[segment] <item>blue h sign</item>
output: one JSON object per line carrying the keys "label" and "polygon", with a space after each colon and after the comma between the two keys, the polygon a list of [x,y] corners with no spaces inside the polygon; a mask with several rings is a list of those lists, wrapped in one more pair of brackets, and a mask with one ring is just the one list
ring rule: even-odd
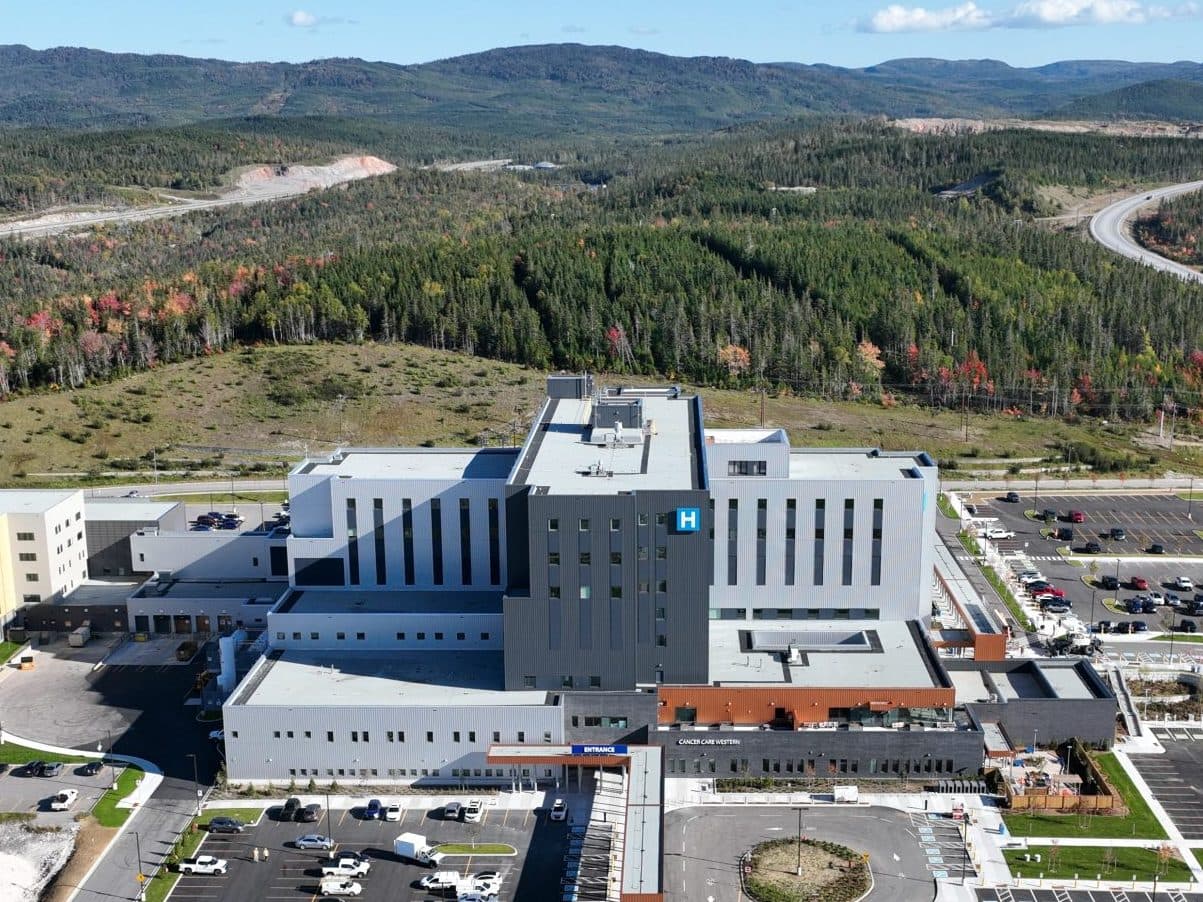
{"label": "blue h sign", "polygon": [[676,531],[685,533],[692,532],[699,532],[701,525],[700,508],[678,508],[676,511]]}

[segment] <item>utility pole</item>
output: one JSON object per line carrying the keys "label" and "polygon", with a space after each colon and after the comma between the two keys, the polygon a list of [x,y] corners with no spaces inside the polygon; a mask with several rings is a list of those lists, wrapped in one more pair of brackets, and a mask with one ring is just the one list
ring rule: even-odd
{"label": "utility pole", "polygon": [[198,771],[197,757],[195,753],[187,753],[186,757],[191,758],[193,767],[194,777],[194,795],[196,802],[196,816],[200,817],[202,813],[201,806],[201,792],[199,788]]}
{"label": "utility pole", "polygon": [[800,806],[797,810],[798,816],[797,841],[797,855],[796,876],[802,877],[802,844],[803,810]]}

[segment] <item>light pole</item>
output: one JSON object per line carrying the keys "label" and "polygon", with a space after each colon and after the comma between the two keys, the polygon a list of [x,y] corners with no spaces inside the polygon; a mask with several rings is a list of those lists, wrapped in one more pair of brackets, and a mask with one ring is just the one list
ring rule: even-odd
{"label": "light pole", "polygon": [[802,846],[803,810],[800,806],[797,810],[798,816],[797,841],[797,853],[796,876],[802,877]]}
{"label": "light pole", "polygon": [[140,836],[136,831],[134,834],[136,846],[136,858],[137,862],[136,871],[136,879],[139,888],[137,900],[145,900],[145,876],[142,869],[142,861],[140,845]]}
{"label": "light pole", "polygon": [[1095,604],[1097,592],[1097,586],[1092,587],[1091,615],[1090,616],[1090,632],[1095,633]]}
{"label": "light pole", "polygon": [[194,778],[194,794],[196,801],[196,816],[198,817],[202,815],[201,804],[201,792],[199,788],[198,771],[198,765],[196,753],[189,753],[185,756],[192,759]]}
{"label": "light pole", "polygon": [[1187,516],[1188,520],[1192,520],[1193,490],[1193,485],[1194,479],[1192,474],[1190,481],[1190,487],[1188,491],[1188,505]]}
{"label": "light pole", "polygon": [[1037,746],[1038,728],[1034,728],[1033,733],[1033,742],[1032,746],[1035,753]]}

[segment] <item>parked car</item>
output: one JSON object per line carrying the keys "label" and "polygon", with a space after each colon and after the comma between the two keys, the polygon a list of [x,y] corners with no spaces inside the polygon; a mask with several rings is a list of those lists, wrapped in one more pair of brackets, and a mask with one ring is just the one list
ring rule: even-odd
{"label": "parked car", "polygon": [[1184,633],[1188,633],[1193,634],[1198,632],[1196,621],[1187,619],[1179,622],[1177,626],[1177,631]]}
{"label": "parked car", "polygon": [[1044,613],[1052,615],[1061,615],[1071,613],[1071,607],[1064,600],[1058,599],[1052,599],[1041,606]]}
{"label": "parked car", "polygon": [[336,860],[328,860],[321,865],[321,872],[323,877],[329,877],[333,876],[350,878],[367,876],[371,868],[371,862],[364,860],[356,860],[340,858]]}
{"label": "parked car", "polygon": [[963,505],[965,511],[968,515],[973,516],[977,514],[977,506],[971,503],[967,503]]}
{"label": "parked car", "polygon": [[1138,620],[1131,623],[1131,628],[1133,633],[1140,633],[1148,631],[1148,626],[1146,622],[1142,620]]}
{"label": "parked car", "polygon": [[1118,590],[1120,586],[1119,581],[1116,576],[1107,575],[1100,578],[1100,588],[1107,590]]}
{"label": "parked car", "polygon": [[323,812],[321,805],[317,803],[310,803],[299,810],[296,819],[301,822],[310,823],[316,823],[321,819]]}
{"label": "parked car", "polygon": [[235,818],[223,816],[211,818],[208,827],[208,832],[213,833],[234,834],[243,832],[245,825],[243,822]]}
{"label": "parked car", "polygon": [[213,517],[207,514],[204,514],[197,517],[195,521],[197,525],[212,526],[217,522]]}
{"label": "parked car", "polygon": [[102,760],[93,760],[82,766],[78,771],[79,775],[84,776],[94,776],[98,774],[103,770],[104,764]]}
{"label": "parked car", "polygon": [[1117,634],[1128,634],[1132,632],[1132,622],[1128,621],[1121,621],[1116,623],[1115,623],[1112,629],[1112,633]]}
{"label": "parked car", "polygon": [[402,807],[398,804],[394,803],[387,806],[384,810],[384,820],[387,822],[399,822],[402,817]]}
{"label": "parked car", "polygon": [[210,518],[214,521],[219,521],[224,518],[224,514],[219,511],[211,511],[204,515]]}
{"label": "parked car", "polygon": [[1057,598],[1064,598],[1066,594],[1064,590],[1058,587],[1052,585],[1048,585],[1037,594],[1043,596],[1049,596]]}
{"label": "parked car", "polygon": [[41,776],[42,770],[46,765],[46,762],[40,761],[32,761],[25,764],[21,770],[22,774],[26,776]]}
{"label": "parked car", "polygon": [[470,823],[479,822],[483,816],[484,802],[480,799],[470,799],[464,810],[463,821]]}
{"label": "parked car", "polygon": [[198,524],[191,527],[189,531],[204,532],[209,532],[213,531],[213,527],[209,525],[202,524]]}
{"label": "parked car", "polygon": [[1088,541],[1083,548],[1084,553],[1091,554],[1097,554],[1101,553],[1101,544],[1095,541]]}
{"label": "parked car", "polygon": [[319,893],[331,896],[359,896],[363,890],[362,885],[358,882],[341,877],[328,877],[322,879],[319,885]]}
{"label": "parked car", "polygon": [[1157,610],[1157,604],[1150,597],[1143,600],[1141,613],[1148,614],[1156,614]]}
{"label": "parked car", "polygon": [[443,820],[458,820],[462,817],[463,805],[458,801],[450,801],[443,807]]}
{"label": "parked car", "polygon": [[48,762],[42,764],[38,774],[40,777],[53,778],[60,776],[64,766],[62,762]]}
{"label": "parked car", "polygon": [[1058,512],[1054,509],[1049,509],[1045,508],[1042,513],[1042,519],[1046,522],[1053,522],[1059,519]]}
{"label": "parked car", "polygon": [[240,525],[238,521],[232,520],[223,520],[216,524],[216,528],[223,530],[237,530]]}
{"label": "parked car", "polygon": [[1077,510],[1070,510],[1068,516],[1070,522],[1077,524],[1086,523],[1086,518],[1084,512]]}
{"label": "parked car", "polygon": [[1161,555],[1166,553],[1164,545],[1158,543],[1154,543],[1149,546],[1148,553],[1156,555]]}
{"label": "parked car", "polygon": [[333,848],[334,844],[333,840],[329,837],[321,834],[305,834],[298,837],[294,842],[294,846],[299,849],[313,849],[327,851]]}
{"label": "parked car", "polygon": [[1039,571],[1031,569],[1027,569],[1017,573],[1017,578],[1020,582],[1025,584],[1032,581],[1045,579]]}
{"label": "parked car", "polygon": [[549,815],[549,819],[553,821],[562,821],[566,820],[568,812],[568,807],[566,803],[563,799],[556,799],[553,803]]}
{"label": "parked car", "polygon": [[380,819],[383,812],[383,807],[382,802],[378,799],[370,799],[363,810],[363,815],[364,819]]}
{"label": "parked car", "polygon": [[201,855],[191,858],[186,858],[180,862],[178,868],[180,873],[210,875],[214,874],[225,875],[228,868],[228,860],[220,859],[210,855]]}
{"label": "parked car", "polygon": [[1149,583],[1144,577],[1138,576],[1131,576],[1129,580],[1129,584],[1133,589],[1143,591],[1149,589]]}
{"label": "parked car", "polygon": [[298,813],[302,807],[301,799],[295,797],[290,797],[286,801],[277,811],[277,816],[280,821],[291,821],[296,819]]}
{"label": "parked car", "polygon": [[1109,536],[1112,540],[1119,541],[1126,541],[1127,535],[1125,528],[1121,527],[1112,527],[1109,531]]}
{"label": "parked car", "polygon": [[1128,613],[1135,614],[1143,613],[1143,598],[1138,597],[1134,597],[1127,600],[1126,605],[1126,609]]}
{"label": "parked car", "polygon": [[1095,626],[1095,632],[1102,633],[1108,633],[1112,632],[1113,624],[1110,620],[1104,620],[1098,622]]}
{"label": "parked car", "polygon": [[49,809],[52,811],[68,811],[75,803],[78,798],[79,793],[77,789],[69,788],[61,791],[52,798],[49,803]]}
{"label": "parked car", "polygon": [[1027,591],[1035,593],[1042,591],[1052,585],[1048,580],[1041,578],[1043,579],[1033,580],[1026,584]]}
{"label": "parked car", "polygon": [[1194,591],[1194,584],[1191,578],[1181,575],[1174,580],[1174,588],[1184,591]]}
{"label": "parked car", "polygon": [[1006,502],[1011,503],[1018,503],[1020,500],[1020,495],[1016,492],[1012,491],[1007,493],[1004,497]]}
{"label": "parked car", "polygon": [[1147,596],[1155,605],[1162,605],[1166,603],[1165,595],[1157,591],[1150,591]]}
{"label": "parked car", "polygon": [[1009,539],[1016,537],[1014,531],[999,527],[991,527],[982,531],[980,535],[990,540]]}
{"label": "parked car", "polygon": [[1165,604],[1176,608],[1181,606],[1182,600],[1180,596],[1173,592],[1167,592],[1164,597],[1165,601],[1164,602]]}
{"label": "parked car", "polygon": [[1055,538],[1060,541],[1071,542],[1074,538],[1074,531],[1072,527],[1068,526],[1061,526],[1056,529]]}

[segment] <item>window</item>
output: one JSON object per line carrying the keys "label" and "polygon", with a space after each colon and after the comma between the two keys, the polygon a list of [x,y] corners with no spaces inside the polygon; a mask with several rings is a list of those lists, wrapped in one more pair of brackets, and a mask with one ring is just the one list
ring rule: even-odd
{"label": "window", "polygon": [[17,541],[34,541],[35,537],[34,533],[30,532],[17,532]]}
{"label": "window", "polygon": [[466,586],[472,584],[471,532],[470,513],[470,499],[466,498],[459,499],[461,562],[461,583]]}
{"label": "window", "polygon": [[729,499],[728,506],[727,531],[728,535],[727,548],[727,584],[731,586],[737,585],[738,581],[738,499]]}
{"label": "window", "polygon": [[414,541],[412,505],[411,499],[402,499],[402,515],[404,558],[404,580],[406,585],[413,585],[415,581],[414,552]]}
{"label": "window", "polygon": [[591,598],[591,587],[587,585],[581,585],[579,593],[579,599],[587,599]]}
{"label": "window", "polygon": [[501,742],[501,735],[499,731],[492,731],[492,742],[497,743]]}
{"label": "window", "polygon": [[657,513],[655,518],[656,526],[667,526],[667,513]]}
{"label": "window", "polygon": [[426,638],[426,634],[424,631],[420,631],[415,635],[419,641],[424,641]]}
{"label": "window", "polygon": [[650,582],[645,580],[638,581],[638,587],[637,589],[639,593],[644,594],[648,593],[650,590]]}
{"label": "window", "polygon": [[795,498],[786,500],[785,547],[785,559],[784,578],[785,584],[791,586],[795,584],[795,569],[796,511],[797,503]]}
{"label": "window", "polygon": [[476,735],[475,731],[468,731],[468,741],[472,743],[476,743]]}
{"label": "window", "polygon": [[398,741],[404,743],[405,741],[405,731],[398,731]]}
{"label": "window", "polygon": [[667,546],[661,545],[656,546],[656,560],[667,560]]}
{"label": "window", "polygon": [[345,632],[336,632],[336,640],[345,640],[346,636]]}
{"label": "window", "polygon": [[437,641],[442,641],[444,638],[444,633],[440,631],[436,631],[434,634],[434,639]]}
{"label": "window", "polygon": [[656,586],[656,592],[662,594],[667,592],[667,580],[658,580]]}
{"label": "window", "polygon": [[767,475],[767,461],[761,460],[733,460],[728,462],[728,476],[763,476]]}
{"label": "window", "polygon": [[621,530],[621,519],[617,518],[611,518],[609,522],[609,527],[611,532],[617,532]]}
{"label": "window", "polygon": [[559,552],[549,552],[548,557],[548,562],[549,566],[556,566],[560,564],[560,556]]}
{"label": "window", "polygon": [[767,499],[758,499],[757,504],[756,559],[756,584],[761,586],[766,585],[767,573]]}
{"label": "window", "polygon": [[466,634],[463,632],[457,632],[456,637],[457,641],[466,641]]}
{"label": "window", "polygon": [[855,499],[845,499],[844,506],[844,512],[842,558],[842,584],[846,586],[852,585],[853,579],[854,518],[855,514]]}
{"label": "window", "polygon": [[517,743],[525,743],[525,731],[517,731]]}
{"label": "window", "polygon": [[582,565],[591,565],[591,552],[584,551],[579,553],[579,563]]}
{"label": "window", "polygon": [[366,638],[366,633],[362,632],[357,632],[356,637],[357,641],[364,641]]}
{"label": "window", "polygon": [[618,551],[614,551],[610,553],[610,561],[611,565],[622,565],[622,553]]}
{"label": "window", "polygon": [[586,518],[579,519],[579,531],[586,532],[590,530],[590,520]]}
{"label": "window", "polygon": [[557,599],[561,597],[561,587],[557,585],[550,585],[548,588],[548,592],[549,598],[553,598]]}
{"label": "window", "polygon": [[439,499],[432,499],[430,502],[433,579],[434,585],[443,585],[443,568],[442,528],[441,509],[441,503]]}
{"label": "window", "polygon": [[258,557],[252,557],[252,566],[254,567],[258,567],[259,565],[259,561]]}
{"label": "window", "polygon": [[383,498],[373,498],[373,535],[376,584],[383,585],[387,584],[386,552],[384,530],[384,521]]}
{"label": "window", "polygon": [[460,731],[453,731],[453,742],[459,743],[461,740],[461,735]]}
{"label": "window", "polygon": [[320,634],[317,632],[311,632],[309,635],[311,641],[318,641],[320,638]]}
{"label": "window", "polygon": [[667,643],[667,639],[666,635],[662,634],[658,634],[656,637],[656,645],[659,647],[666,647]]}
{"label": "window", "polygon": [[655,607],[655,615],[656,619],[661,620],[666,619],[666,607]]}
{"label": "window", "polygon": [[648,546],[639,545],[637,549],[637,560],[644,561],[648,560],[649,555]]}
{"label": "window", "polygon": [[480,632],[480,641],[488,641],[490,638],[490,632]]}
{"label": "window", "polygon": [[548,520],[548,532],[554,532],[558,531],[559,527],[559,522],[558,518],[552,518]]}
{"label": "window", "polygon": [[358,731],[351,731],[351,738],[352,742],[359,742],[359,736]]}
{"label": "window", "polygon": [[536,677],[533,675],[524,675],[523,680],[524,688],[536,688]]}
{"label": "window", "polygon": [[19,560],[22,562],[34,562],[38,559],[36,553],[19,553]]}
{"label": "window", "polygon": [[648,526],[649,522],[648,514],[644,513],[639,513],[637,516],[637,525],[643,527]]}
{"label": "window", "polygon": [[814,513],[814,530],[815,538],[813,564],[813,584],[817,586],[823,585],[824,579],[825,514],[825,499],[816,499]]}
{"label": "window", "polygon": [[433,743],[434,737],[433,731],[426,731],[426,741],[429,743]]}
{"label": "window", "polygon": [[393,731],[386,731],[386,741],[392,743],[390,742],[394,742],[395,735]]}
{"label": "window", "polygon": [[277,631],[275,637],[277,641],[283,641],[286,637],[284,631]]}
{"label": "window", "polygon": [[[276,730],[277,731],[273,731],[273,738],[280,739],[281,735],[280,731]],[[352,734],[353,736],[354,738],[354,734]]]}
{"label": "window", "polygon": [[303,635],[299,632],[292,632],[292,640],[296,641],[300,641]]}
{"label": "window", "polygon": [[488,519],[490,562],[490,585],[499,585],[501,581],[500,572],[500,541],[499,500],[491,497],[488,501]]}
{"label": "window", "polygon": [[871,568],[870,581],[873,586],[881,585],[882,532],[883,526],[883,515],[884,499],[874,499],[873,504],[872,538],[871,553]]}
{"label": "window", "polygon": [[610,588],[610,597],[614,599],[619,599],[623,597],[622,589],[621,585],[612,585]]}
{"label": "window", "polygon": [[359,585],[360,580],[359,567],[359,553],[356,511],[356,499],[350,498],[346,500],[346,527],[349,579],[350,585]]}
{"label": "window", "polygon": [[327,731],[327,741],[333,744],[334,740],[334,731]]}
{"label": "window", "polygon": [[25,578],[27,582],[39,582],[39,575],[36,573],[26,573]]}
{"label": "window", "polygon": [[601,688],[601,679],[600,675],[591,675],[589,678],[589,686],[592,688]]}
{"label": "window", "polygon": [[406,637],[406,633],[402,631],[396,633],[396,639],[399,641],[404,641]]}

